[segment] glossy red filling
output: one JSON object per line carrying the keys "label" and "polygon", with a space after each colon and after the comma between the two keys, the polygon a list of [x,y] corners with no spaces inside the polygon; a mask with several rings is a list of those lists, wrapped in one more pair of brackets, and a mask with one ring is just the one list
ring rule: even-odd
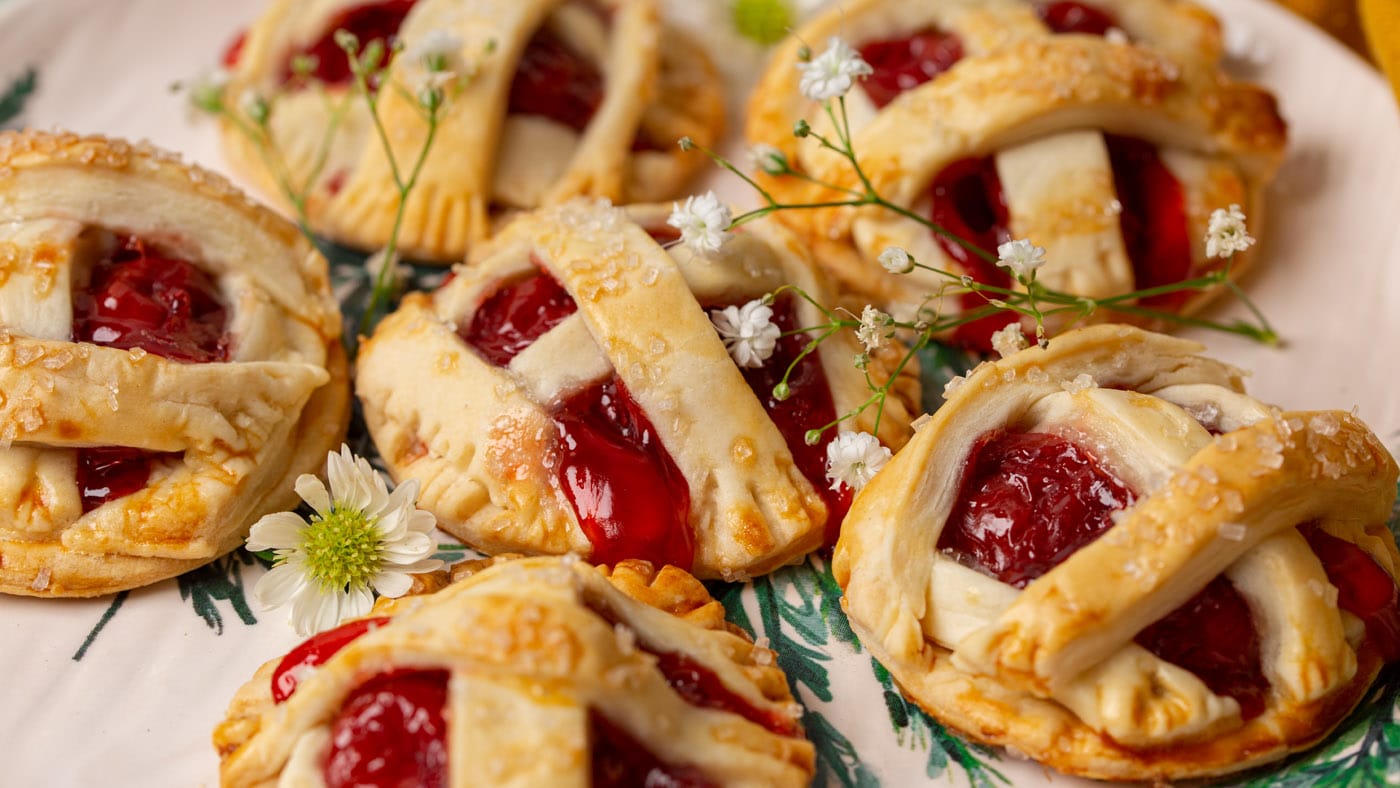
{"label": "glossy red filling", "polygon": [[532,276],[501,288],[488,297],[476,311],[470,323],[459,331],[461,338],[493,364],[504,367],[517,355],[577,310],[575,301],[552,276],[542,270]]}
{"label": "glossy red filling", "polygon": [[1068,0],[1058,2],[1042,2],[1036,4],[1036,9],[1040,17],[1054,33],[1077,33],[1104,36],[1109,29],[1117,27],[1117,20],[1106,11],[1090,4]]}
{"label": "glossy red filling", "polygon": [[[151,252],[139,238],[120,237],[115,253],[94,265],[87,288],[75,291],[73,298],[73,333],[75,340],[122,349],[140,348],[153,354],[181,362],[198,363],[227,361],[230,339],[226,333],[227,313],[212,279],[188,262]],[[129,495],[147,486],[153,462],[179,454],[152,453],[124,447],[94,447],[77,451],[77,482],[85,514],[107,502]]]}
{"label": "glossy red filling", "polygon": [[786,400],[777,400],[772,393],[793,361],[797,358],[810,340],[806,335],[786,333],[798,328],[795,299],[784,297],[775,302],[773,321],[785,335],[779,338],[773,354],[760,368],[739,368],[745,379],[784,438],[798,468],[819,492],[829,511],[825,531],[825,546],[834,545],[853,496],[851,489],[843,484],[839,490],[832,490],[826,479],[826,447],[836,436],[830,431],[815,445],[808,445],[805,440],[806,431],[834,422],[835,409],[830,390],[819,356],[813,352],[799,362],[788,379],[790,395]]}
{"label": "glossy red filling", "polygon": [[935,29],[927,29],[905,37],[872,41],[862,44],[859,49],[861,55],[874,71],[861,84],[867,95],[877,108],[883,108],[902,93],[932,79],[950,68],[964,56],[961,39],[954,34]]}
{"label": "glossy red filling", "polygon": [[742,697],[728,689],[714,673],[693,659],[679,653],[653,652],[658,660],[658,667],[672,688],[687,702],[696,707],[717,709],[738,715],[763,727],[773,733],[784,736],[798,736],[801,732],[800,724],[789,716],[758,708]]}
{"label": "glossy red filling", "polygon": [[331,725],[331,740],[323,770],[326,788],[434,788],[448,785],[447,728],[444,713],[447,695],[448,672],[441,670],[398,670],[374,676],[364,682],[347,697]]}
{"label": "glossy red filling", "polygon": [[[939,548],[1011,585],[1022,587],[1051,569],[1112,526],[1112,513],[1134,503],[1134,491],[1100,467],[1093,456],[1065,438],[1044,434],[995,431],[983,436],[971,450],[961,480],[960,496],[939,541]],[[1262,712],[1269,685],[1260,668],[1259,638],[1247,605],[1227,580],[1217,579],[1191,600],[1138,634],[1137,642],[1156,655],[1195,674],[1215,692],[1238,700],[1246,720]]]}
{"label": "glossy red filling", "polygon": [[592,739],[591,784],[597,788],[709,788],[714,785],[697,770],[691,767],[669,765],[662,762],[622,728],[616,725],[597,712],[590,712],[590,728]]}
{"label": "glossy red filling", "polygon": [[351,642],[377,627],[389,623],[387,616],[354,620],[335,628],[316,634],[293,649],[281,660],[274,671],[271,681],[271,690],[274,703],[282,703],[294,693],[304,670],[322,665]]}
{"label": "glossy red filling", "polygon": [[[1191,247],[1183,188],[1162,161],[1155,146],[1142,140],[1112,135],[1106,135],[1116,190],[1121,204],[1120,224],[1127,253],[1133,264],[1136,286],[1139,290],[1180,282],[1191,274]],[[1190,295],[1183,291],[1144,299],[1142,303],[1153,308],[1177,309]]]}
{"label": "glossy red filling", "polygon": [[353,6],[340,10],[328,23],[322,37],[307,47],[289,56],[283,68],[282,78],[285,83],[294,77],[292,63],[297,56],[310,56],[317,62],[309,75],[329,86],[345,85],[352,81],[353,75],[346,52],[335,42],[335,33],[342,29],[354,34],[358,39],[362,52],[373,40],[384,42],[386,54],[380,65],[386,60],[390,41],[397,33],[404,20],[415,4],[416,0],[382,0]]}
{"label": "glossy red filling", "polygon": [[1329,534],[1316,526],[1309,525],[1300,528],[1327,573],[1329,581],[1339,589],[1338,606],[1365,622],[1368,639],[1377,646],[1383,660],[1389,662],[1400,659],[1400,592],[1394,580],[1373,558],[1357,545]]}
{"label": "glossy red filling", "polygon": [[601,103],[603,95],[603,77],[597,66],[569,47],[565,42],[546,27],[542,27],[533,36],[522,55],[510,90],[509,113],[544,116],[580,131],[586,127]]}
{"label": "glossy red filling", "polygon": [[630,557],[648,560],[658,566],[669,564],[689,570],[694,560],[693,535],[689,524],[690,492],[686,480],[663,445],[643,410],[630,396],[619,379],[614,378],[582,391],[560,404],[553,417],[556,428],[555,469],[560,484],[574,508],[580,524],[593,549],[590,559],[595,563],[611,564]]}
{"label": "glossy red filling", "polygon": [[[1009,214],[993,156],[963,159],[948,165],[935,179],[931,188],[931,220],[946,231],[995,257],[997,247],[1011,239]],[[937,233],[936,238],[943,251],[977,282],[998,287],[1010,287],[1011,279],[1006,271],[950,238]],[[1004,314],[997,314],[958,326],[952,338],[956,344],[983,352],[992,351],[991,336],[1013,319]],[[986,306],[987,300],[980,295],[968,293],[961,297],[961,307],[968,312]]]}

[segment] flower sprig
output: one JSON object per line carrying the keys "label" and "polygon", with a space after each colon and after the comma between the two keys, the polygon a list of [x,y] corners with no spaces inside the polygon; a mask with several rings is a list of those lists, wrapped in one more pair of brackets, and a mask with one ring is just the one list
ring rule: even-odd
{"label": "flower sprig", "polygon": [[[299,229],[314,245],[326,252],[309,221],[308,202],[312,191],[324,173],[335,139],[354,101],[363,101],[383,152],[397,193],[396,211],[386,245],[368,259],[378,262],[370,272],[374,282],[358,330],[364,335],[389,307],[402,280],[398,274],[399,238],[408,202],[435,142],[444,110],[453,95],[471,79],[475,70],[462,61],[462,39],[445,31],[432,31],[406,51],[396,39],[390,44],[379,38],[363,43],[352,33],[343,29],[334,32],[333,40],[346,57],[352,79],[351,89],[342,93],[331,92],[314,76],[318,64],[314,56],[299,55],[291,60],[291,85],[316,92],[326,104],[327,119],[308,169],[297,177],[270,130],[281,93],[265,96],[249,89],[235,98],[228,95],[228,72],[219,70],[187,87],[193,107],[227,121],[251,143],[292,210]],[[381,114],[382,91],[393,89],[415,109],[427,127],[421,147],[403,160],[396,155]],[[407,63],[402,80],[389,79],[390,68],[401,58]]]}
{"label": "flower sprig", "polygon": [[[780,400],[790,394],[787,382],[798,362],[839,331],[852,330],[865,350],[854,361],[866,374],[871,396],[856,408],[807,433],[808,444],[816,444],[825,431],[874,407],[877,434],[884,403],[898,374],[923,348],[961,326],[999,315],[1007,316],[1007,324],[993,336],[997,351],[1012,352],[1022,346],[1027,332],[1043,347],[1050,339],[1047,325],[1067,329],[1101,311],[1225,332],[1276,345],[1279,336],[1261,312],[1230,277],[1234,256],[1255,243],[1246,228],[1244,215],[1237,204],[1213,212],[1206,237],[1207,256],[1224,261],[1213,270],[1190,279],[1106,297],[1089,297],[1057,290],[1040,281],[1037,271],[1047,262],[1045,250],[1026,239],[1009,240],[994,251],[985,249],[880,194],[856,154],[844,95],[872,69],[848,44],[833,36],[824,52],[815,56],[805,47],[799,56],[799,91],[819,104],[833,132],[829,135],[818,132],[807,119],[796,120],[793,136],[811,141],[842,159],[855,175],[856,185],[842,185],[817,178],[794,165],[780,148],[761,143],[749,152],[752,168],[769,176],[796,179],[822,188],[832,198],[803,202],[781,202],[754,177],[724,157],[686,137],[679,141],[682,150],[699,150],[758,192],[762,205],[738,215],[725,214],[723,229],[707,223],[702,244],[683,234],[682,242],[701,255],[721,248],[727,232],[780,211],[875,207],[914,221],[936,235],[1007,271],[1011,286],[991,284],[920,261],[903,248],[889,247],[878,256],[878,264],[890,274],[905,275],[919,269],[933,274],[941,282],[912,315],[900,320],[869,305],[858,316],[820,304],[799,288],[785,287],[815,306],[827,321],[788,332],[813,337],[773,391]],[[1168,294],[1209,290],[1223,286],[1246,306],[1254,320],[1227,323],[1153,308],[1143,302]],[[907,339],[906,351],[887,380],[875,381],[868,370],[871,353],[896,334]],[[964,306],[956,311],[943,311],[944,299],[954,299]],[[972,296],[981,303],[968,308],[964,296]]]}

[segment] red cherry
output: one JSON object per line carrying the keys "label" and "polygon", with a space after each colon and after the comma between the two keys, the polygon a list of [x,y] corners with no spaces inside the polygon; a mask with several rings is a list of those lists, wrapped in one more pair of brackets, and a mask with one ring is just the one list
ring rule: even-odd
{"label": "red cherry", "polygon": [[280,661],[271,678],[272,696],[275,703],[282,703],[295,692],[303,670],[322,665],[347,645],[373,629],[389,622],[388,617],[376,617],[355,620],[329,630],[316,634],[293,649]]}
{"label": "red cherry", "polygon": [[323,772],[326,788],[446,788],[448,773],[445,709],[447,694],[448,672],[443,670],[399,670],[377,675],[364,682],[347,697],[331,725],[331,741]]}
{"label": "red cherry", "polygon": [[872,41],[862,44],[859,49],[862,57],[874,70],[861,84],[866,93],[877,108],[883,108],[902,93],[928,81],[949,69],[964,56],[960,38],[954,34],[929,28],[906,37]]}

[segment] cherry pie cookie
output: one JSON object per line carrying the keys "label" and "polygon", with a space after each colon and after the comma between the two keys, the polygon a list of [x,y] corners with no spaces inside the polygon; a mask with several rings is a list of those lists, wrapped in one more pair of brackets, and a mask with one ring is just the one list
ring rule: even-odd
{"label": "cherry pie cookie", "polygon": [[40,596],[92,596],[145,585],[201,565],[239,545],[250,524],[263,514],[295,505],[292,478],[319,469],[328,450],[340,441],[348,418],[349,394],[339,312],[330,292],[326,263],[288,222],[251,202],[222,179],[144,145],[57,133],[25,132],[0,134],[0,444],[0,579],[0,592]]}
{"label": "cherry pie cookie", "polygon": [[656,572],[645,562],[622,562],[610,572],[568,559],[534,558],[496,563],[429,595],[393,600],[370,616],[320,634],[266,665],[234,697],[225,720],[214,733],[223,786],[288,785],[322,786],[381,785],[549,785],[802,786],[814,776],[814,749],[802,733],[800,710],[772,653],[727,627],[723,609],[696,579],[671,566]]}
{"label": "cherry pie cookie", "polygon": [[[815,130],[835,139],[831,120],[798,90],[799,51],[805,41],[818,48],[832,36],[842,36],[874,70],[844,97],[855,151],[875,190],[890,201],[927,218],[991,256],[991,261],[907,218],[877,207],[781,213],[808,237],[816,258],[846,284],[900,316],[924,307],[948,314],[986,304],[974,293],[936,297],[951,280],[921,269],[902,275],[884,272],[874,261],[888,246],[902,247],[924,264],[995,286],[1015,286],[1008,272],[995,264],[997,246],[1018,237],[1048,250],[1038,280],[1057,290],[1098,298],[1169,284],[1212,272],[1222,261],[1208,259],[1203,239],[1213,210],[1241,205],[1257,235],[1263,224],[1263,193],[1281,161],[1286,133],[1272,96],[1258,88],[1233,82],[1220,71],[1220,34],[1207,12],[1179,0],[1060,2],[932,0],[864,0],[831,8],[775,54],[751,101],[747,133],[750,141],[778,146],[797,169],[829,183],[858,190],[863,187],[849,161],[792,134],[793,117],[809,118]],[[796,177],[767,178],[775,197],[792,203],[847,198]],[[1190,312],[1205,304],[1210,292],[1190,291],[1147,297],[1138,306],[1161,311]],[[1000,314],[959,327],[952,339],[982,350],[1009,318]],[[1230,275],[1243,274],[1253,254],[1236,254]]]}
{"label": "cherry pie cookie", "polygon": [[[410,294],[362,347],[355,384],[372,438],[395,478],[421,481],[420,505],[437,515],[439,526],[485,552],[577,553],[601,564],[635,557],[675,565],[707,578],[736,578],[768,571],[833,541],[850,498],[849,488],[831,489],[824,470],[831,429],[813,446],[803,436],[857,408],[870,397],[866,374],[853,364],[860,347],[843,331],[806,355],[807,335],[777,333],[829,322],[813,305],[787,292],[772,304],[771,357],[755,366],[737,366],[711,319],[722,310],[755,310],[756,300],[788,283],[799,285],[820,303],[830,303],[793,241],[775,229],[747,226],[710,257],[662,246],[672,235],[662,208],[623,211],[600,202],[581,200],[519,217],[435,294]],[[902,443],[917,394],[917,376],[906,367],[885,407],[879,436],[890,446]],[[867,371],[878,384],[888,380],[895,357],[877,352]],[[779,401],[771,393],[791,365],[790,397]],[[874,431],[873,409],[848,424],[851,429]]]}
{"label": "cherry pie cookie", "polygon": [[1107,779],[1159,780],[1220,775],[1279,758],[1324,737],[1360,700],[1384,663],[1400,658],[1400,610],[1396,582],[1400,554],[1386,525],[1396,493],[1397,465],[1372,432],[1345,411],[1281,412],[1243,394],[1240,371],[1198,355],[1196,344],[1123,326],[1101,325],[1056,337],[1047,350],[1030,349],[981,366],[946,396],[948,401],[855,499],[832,564],[855,632],[916,702],[945,723],[979,740],[1007,746],[1062,771]]}
{"label": "cherry pie cookie", "polygon": [[[399,248],[409,257],[453,263],[461,260],[467,246],[488,236],[499,214],[588,194],[625,202],[670,199],[704,159],[681,152],[676,143],[683,135],[711,145],[723,128],[723,101],[712,64],[696,44],[660,22],[654,0],[277,0],[230,53],[234,76],[226,92],[233,107],[249,92],[276,97],[268,124],[271,141],[282,154],[291,183],[304,183],[316,170],[322,140],[353,83],[344,53],[334,41],[336,30],[350,30],[364,46],[374,40],[400,42],[408,55],[391,63],[379,109],[398,162],[412,162],[424,145],[428,127],[412,91],[391,88],[412,85],[421,67],[411,53],[426,37],[447,33],[461,43],[458,59],[469,77],[459,91],[451,89],[427,163],[408,202]],[[367,107],[357,97],[350,101],[305,207],[317,232],[351,246],[373,251],[386,245],[394,219],[399,194]],[[236,166],[272,193],[281,193],[257,146],[232,124],[225,124],[225,143]],[[311,81],[295,74],[291,63],[300,56],[315,57]]]}

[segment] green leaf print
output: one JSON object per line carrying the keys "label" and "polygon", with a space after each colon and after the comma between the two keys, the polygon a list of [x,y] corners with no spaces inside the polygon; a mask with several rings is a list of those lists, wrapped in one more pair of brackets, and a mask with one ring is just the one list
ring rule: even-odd
{"label": "green leaf print", "polygon": [[224,621],[217,602],[227,601],[236,615],[246,625],[254,625],[257,620],[248,605],[244,592],[242,568],[257,563],[259,558],[243,550],[237,550],[204,566],[180,576],[177,581],[181,598],[192,602],[194,610],[216,634],[223,635]]}
{"label": "green leaf print", "polygon": [[23,113],[29,99],[37,87],[37,71],[31,66],[21,75],[13,80],[8,88],[0,98],[0,126],[4,126],[16,119]]}

